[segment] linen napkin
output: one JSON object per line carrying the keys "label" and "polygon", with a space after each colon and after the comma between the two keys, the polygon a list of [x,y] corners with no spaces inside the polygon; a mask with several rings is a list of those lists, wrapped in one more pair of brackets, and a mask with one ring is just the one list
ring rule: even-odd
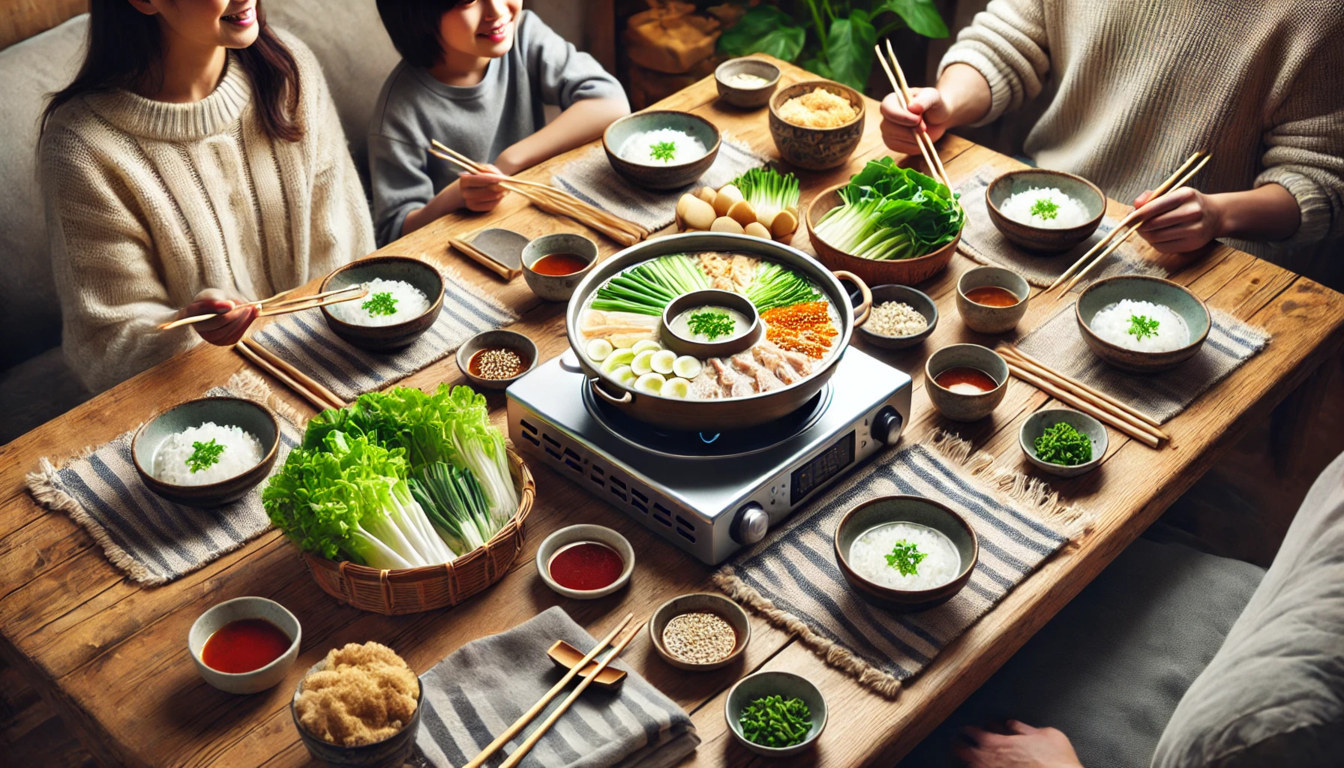
{"label": "linen napkin", "polygon": [[440,360],[476,333],[512,324],[519,316],[490,298],[473,292],[474,288],[462,284],[460,276],[450,273],[444,275],[444,296],[442,309],[434,324],[414,342],[405,348],[385,353],[364,351],[354,347],[334,334],[319,311],[302,311],[284,315],[251,335],[253,340],[306,373],[347,402],[366,392],[382,389]]}
{"label": "linen napkin", "polygon": [[747,146],[722,135],[719,150],[714,162],[699,180],[681,189],[669,191],[646,190],[630,184],[615,172],[601,147],[593,148],[559,170],[553,177],[554,185],[609,212],[654,231],[674,222],[676,204],[682,193],[704,186],[719,187],[733,180],[749,169],[765,165],[766,158],[757,154]]}
{"label": "linen napkin", "polygon": [[[966,214],[966,223],[958,249],[978,263],[1008,268],[1023,276],[1030,284],[1040,287],[1049,286],[1071,265],[1116,226],[1116,220],[1104,217],[1095,233],[1081,244],[1062,254],[1037,254],[1026,251],[1008,241],[990,219],[985,198],[985,189],[1001,172],[986,164],[977,170],[957,188]],[[1125,242],[1108,256],[1100,272],[1094,271],[1088,274],[1092,280],[1119,274],[1136,274],[1163,277],[1169,275],[1165,269],[1144,259],[1134,247]],[[1086,282],[1080,281],[1079,289],[1086,286]]]}
{"label": "linen napkin", "polygon": [[[1071,538],[1085,530],[1089,517],[1076,508],[1065,506],[1042,482],[996,466],[991,456],[973,451],[969,443],[944,431],[931,443],[892,448],[879,455],[856,482],[839,488],[790,519],[789,524],[725,565],[713,576],[717,587],[777,626],[794,633],[820,657],[882,695],[895,698],[903,682],[927,666],[949,644]],[[947,603],[918,613],[897,613],[867,602],[847,583],[835,562],[833,536],[843,514],[864,500],[894,494],[918,495],[941,501],[962,514],[976,531],[980,548],[979,560],[967,585]]]}
{"label": "linen napkin", "polygon": [[[564,640],[587,653],[597,642],[558,605],[507,631],[466,644],[421,676],[424,691],[416,757],[419,764],[450,768],[472,759],[548,691],[565,673],[548,659],[546,651],[557,640]],[[674,765],[696,748],[700,740],[688,715],[673,701],[617,659],[612,665],[628,672],[620,688],[609,691],[590,685],[519,764],[527,768],[657,768]],[[521,734],[496,753],[490,764],[498,764],[516,749],[577,685],[577,677]]]}
{"label": "linen napkin", "polygon": [[[208,510],[165,501],[144,485],[134,466],[130,445],[136,430],[131,430],[100,446],[88,449],[57,467],[46,457],[40,459],[38,470],[27,475],[27,487],[38,502],[50,509],[66,512],[101,545],[110,562],[139,583],[152,586],[167,583],[239,547],[271,527],[260,498],[264,480],[239,501]],[[271,397],[270,389],[256,373],[244,372],[233,375],[225,386],[210,389],[205,395],[243,397],[269,406],[277,415],[281,430],[276,469],[282,466],[290,449],[301,441],[298,418],[286,404]]]}
{"label": "linen napkin", "polygon": [[1242,322],[1221,310],[1210,308],[1212,324],[1207,338],[1195,356],[1166,372],[1143,374],[1126,373],[1104,362],[1089,349],[1077,325],[1074,304],[1070,303],[1017,343],[1020,349],[1055,370],[1107,394],[1163,423],[1182,411],[1201,395],[1265,347],[1271,336],[1263,330]]}

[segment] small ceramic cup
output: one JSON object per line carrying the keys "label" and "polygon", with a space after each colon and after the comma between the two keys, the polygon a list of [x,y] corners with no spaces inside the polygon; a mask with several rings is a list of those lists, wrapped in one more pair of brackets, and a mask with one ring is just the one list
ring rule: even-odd
{"label": "small ceramic cup", "polygon": [[[994,351],[982,346],[973,344],[954,344],[939,349],[930,356],[925,365],[926,389],[933,405],[942,415],[952,420],[966,422],[975,421],[988,416],[1002,400],[1005,394],[1009,373],[1006,361]],[[939,376],[955,368],[971,368],[987,375],[996,385],[993,389],[983,392],[968,392],[958,391],[938,383]]]}
{"label": "small ceramic cup", "polygon": [[[1034,413],[1024,421],[1019,432],[1019,444],[1029,462],[1047,473],[1066,478],[1078,476],[1094,469],[1100,465],[1108,446],[1108,437],[1105,427],[1095,418],[1085,413],[1070,409],[1046,409]],[[1064,465],[1046,461],[1038,457],[1035,447],[1035,441],[1044,434],[1046,429],[1061,422],[1066,423],[1088,438],[1091,443],[1091,460],[1075,465]]]}
{"label": "small ceramic cup", "polygon": [[[735,58],[722,62],[715,70],[716,86],[721,99],[731,105],[745,109],[756,109],[767,105],[779,82],[781,72],[778,67],[762,59],[748,58]],[[759,78],[764,82],[748,85],[737,82],[736,78],[742,74]]]}
{"label": "small ceramic cup", "polygon": [[[283,680],[297,658],[301,641],[301,627],[296,617],[281,604],[263,597],[248,596],[231,599],[215,605],[206,611],[193,623],[188,636],[189,651],[196,666],[203,679],[212,686],[228,693],[247,694],[259,692],[274,686]],[[270,623],[290,638],[290,644],[283,654],[264,666],[248,672],[230,673],[219,671],[204,663],[203,654],[204,645],[214,633],[231,622],[245,619],[260,619]]]}
{"label": "small ceramic cup", "polygon": [[[958,281],[956,297],[956,305],[964,323],[970,329],[981,333],[996,334],[1012,330],[1026,313],[1031,288],[1022,276],[1006,268],[985,266],[971,269],[964,273]],[[976,289],[997,288],[1008,292],[1017,298],[1016,303],[1006,306],[994,306],[973,301],[968,295]]]}
{"label": "small ceramic cup", "polygon": [[[547,301],[568,301],[577,286],[592,269],[597,260],[598,252],[596,243],[585,236],[569,233],[558,233],[540,237],[531,241],[522,251],[522,265],[526,283],[537,296]],[[563,275],[544,274],[535,270],[536,265],[543,257],[566,253],[587,263],[583,268]]]}
{"label": "small ceramic cup", "polygon": [[[819,688],[806,677],[786,671],[771,670],[754,673],[743,678],[730,688],[725,700],[725,717],[730,730],[738,743],[753,752],[769,757],[783,757],[797,754],[810,748],[824,730],[827,720],[827,706]],[[799,698],[806,704],[810,713],[811,726],[801,742],[790,747],[772,747],[755,743],[746,738],[740,720],[743,709],[755,700],[775,694],[785,699]]]}
{"label": "small ceramic cup", "polygon": [[[578,524],[569,526],[556,531],[546,538],[539,546],[535,560],[538,573],[547,586],[562,596],[578,599],[594,599],[607,596],[620,589],[629,582],[635,563],[635,553],[628,540],[616,531],[604,526],[589,524]],[[600,588],[586,590],[572,589],[561,585],[550,575],[550,564],[555,555],[568,546],[584,542],[593,542],[607,546],[616,551],[625,563],[623,569],[613,583]]]}
{"label": "small ceramic cup", "polygon": [[[649,638],[656,652],[668,663],[677,668],[690,671],[710,671],[729,665],[742,655],[751,637],[750,625],[745,611],[736,603],[721,595],[710,593],[692,593],[678,596],[665,602],[654,611],[648,625]],[[732,628],[736,639],[734,647],[728,655],[718,661],[703,663],[686,660],[671,653],[663,643],[663,634],[669,622],[677,616],[695,612],[712,613],[727,622]]]}

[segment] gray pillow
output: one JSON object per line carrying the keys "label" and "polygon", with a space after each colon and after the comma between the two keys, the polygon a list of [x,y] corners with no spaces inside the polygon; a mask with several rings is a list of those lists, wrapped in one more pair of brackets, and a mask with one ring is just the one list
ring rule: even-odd
{"label": "gray pillow", "polygon": [[1306,497],[1269,571],[1215,656],[1183,696],[1160,739],[1152,763],[1155,768],[1178,766],[1292,767],[1339,766],[1344,759],[1344,453],[1322,473]]}

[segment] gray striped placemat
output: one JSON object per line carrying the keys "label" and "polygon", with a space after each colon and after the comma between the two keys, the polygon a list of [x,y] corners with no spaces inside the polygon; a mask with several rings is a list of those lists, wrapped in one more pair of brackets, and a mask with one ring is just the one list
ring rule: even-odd
{"label": "gray striped placemat", "polygon": [[[966,213],[966,223],[958,249],[978,263],[1008,268],[1023,276],[1030,284],[1041,287],[1048,286],[1118,223],[1114,220],[1104,217],[1096,232],[1087,240],[1063,254],[1034,254],[1021,249],[1007,240],[989,217],[984,190],[1002,172],[986,164],[978,169],[958,187],[961,203]],[[1144,259],[1137,249],[1128,241],[1108,256],[1100,272],[1089,272],[1088,280],[1080,281],[1077,290],[1085,289],[1090,280],[1121,274],[1136,274],[1165,277],[1169,274],[1165,269]]]}
{"label": "gray striped placemat", "polygon": [[[826,662],[853,675],[861,683],[888,697],[896,696],[903,682],[923,669],[949,644],[1087,524],[1081,511],[1064,505],[1040,481],[998,467],[987,454],[973,452],[970,443],[948,433],[940,433],[933,442],[890,449],[864,468],[858,481],[833,491],[791,519],[787,526],[725,565],[714,576],[716,586],[786,631],[794,632]],[[902,494],[933,498],[962,513],[978,534],[980,556],[969,583],[947,603],[918,613],[897,613],[866,602],[847,584],[835,561],[833,536],[841,517],[858,503],[876,497]]]}
{"label": "gray striped placemat", "polygon": [[707,186],[717,189],[752,168],[765,166],[766,158],[757,154],[745,145],[723,136],[714,162],[701,178],[685,188],[671,191],[652,191],[633,186],[615,172],[601,147],[594,148],[560,169],[553,177],[554,185],[617,216],[641,225],[652,231],[674,222],[677,201],[684,192]]}
{"label": "gray striped placemat", "polygon": [[1265,347],[1271,338],[1267,332],[1242,322],[1221,310],[1210,308],[1212,323],[1208,336],[1196,355],[1167,372],[1144,374],[1126,373],[1104,362],[1091,351],[1078,328],[1074,305],[1070,303],[1017,343],[1020,349],[1053,369],[1110,395],[1162,423],[1184,410],[1196,399]]}
{"label": "gray striped placemat", "polygon": [[[48,458],[40,458],[39,469],[27,476],[28,488],[38,502],[51,509],[66,512],[99,543],[110,561],[140,584],[153,585],[165,584],[235,549],[268,529],[271,525],[260,501],[262,482],[240,500],[219,508],[204,509],[176,504],[158,496],[142,483],[131,457],[131,442],[136,430],[131,430],[56,467]],[[270,396],[269,388],[256,374],[246,372],[235,374],[224,387],[213,388],[204,395],[243,397],[263,403],[276,412],[281,428],[281,443],[274,467],[282,467],[290,448],[302,441],[296,416],[288,406]]]}
{"label": "gray striped placemat", "polygon": [[284,315],[252,334],[252,339],[295,366],[348,402],[361,394],[382,389],[440,360],[476,333],[512,324],[519,318],[514,312],[462,282],[458,274],[444,274],[444,299],[440,315],[426,332],[406,348],[387,353],[369,352],[355,348],[334,334],[319,311],[303,311]]}
{"label": "gray striped placemat", "polygon": [[[563,676],[563,671],[551,663],[546,651],[557,640],[564,640],[586,653],[596,641],[560,607],[554,607],[507,631],[466,644],[424,674],[421,725],[417,738],[416,764],[449,767],[465,764],[517,719]],[[700,740],[689,717],[678,705],[618,660],[611,665],[627,672],[626,680],[613,692],[590,686],[519,764],[528,768],[604,768],[608,766],[655,768],[674,765],[694,750]],[[514,751],[577,685],[577,679],[515,739],[507,743],[488,764],[496,765]]]}

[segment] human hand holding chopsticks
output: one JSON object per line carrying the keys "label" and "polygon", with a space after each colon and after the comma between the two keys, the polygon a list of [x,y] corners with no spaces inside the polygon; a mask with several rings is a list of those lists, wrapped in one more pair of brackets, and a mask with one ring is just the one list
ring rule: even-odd
{"label": "human hand holding chopsticks", "polygon": [[214,313],[215,317],[196,322],[193,327],[203,340],[218,346],[228,346],[237,342],[256,318],[259,311],[258,305],[229,295],[218,289],[207,289],[198,293],[191,303],[180,310],[177,316],[179,320]]}
{"label": "human hand holding chopsticks", "polygon": [[1273,183],[1262,185],[1251,190],[1208,194],[1185,186],[1155,197],[1148,191],[1134,201],[1136,218],[1145,221],[1136,231],[1158,251],[1169,253],[1184,253],[1196,250],[1218,237],[1235,237],[1264,240],[1281,240],[1292,236],[1299,226],[1300,212],[1296,199],[1282,186]]}

